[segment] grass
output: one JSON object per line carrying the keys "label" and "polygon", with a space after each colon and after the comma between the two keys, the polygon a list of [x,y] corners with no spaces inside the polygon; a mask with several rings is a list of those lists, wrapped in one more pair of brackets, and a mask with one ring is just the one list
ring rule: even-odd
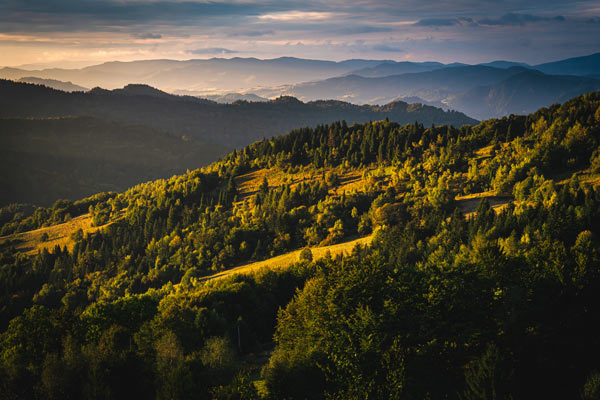
{"label": "grass", "polygon": [[513,198],[510,196],[500,196],[494,191],[486,191],[462,196],[458,196],[455,198],[463,214],[468,218],[472,216],[480,203],[482,199],[486,198],[492,208],[496,213],[500,213],[508,204],[508,202]]}
{"label": "grass", "polygon": [[[225,278],[235,274],[249,274],[257,271],[263,268],[284,268],[299,261],[299,256],[302,249],[298,249],[266,260],[246,264],[223,271],[210,276],[198,279],[199,282]],[[372,239],[373,235],[368,236],[337,244],[326,246],[320,246],[310,247],[314,261],[324,257],[329,252],[333,258],[338,255],[350,254],[352,250],[357,244],[362,246],[370,244]]]}
{"label": "grass", "polygon": [[566,184],[570,181],[570,177],[575,173],[580,182],[595,186],[600,186],[600,173],[593,173],[588,169],[586,170],[578,171],[566,173],[555,177],[554,180],[560,185]]}
{"label": "grass", "polygon": [[[23,252],[28,255],[35,255],[44,248],[49,251],[53,250],[55,246],[66,247],[71,252],[75,242],[71,239],[71,235],[80,229],[85,233],[90,233],[95,232],[109,225],[111,223],[97,227],[92,227],[92,218],[90,214],[84,214],[63,223],[30,231],[0,237],[0,246],[11,243],[19,251]],[[47,239],[43,241],[45,233],[47,235]]]}
{"label": "grass", "polygon": [[475,199],[480,199],[494,197],[498,196],[497,192],[493,190],[489,190],[491,191],[487,191],[478,193],[474,193],[466,195],[458,196],[455,197],[455,200],[459,201]]}
{"label": "grass", "polygon": [[483,147],[475,151],[474,153],[477,157],[475,158],[486,158],[491,156],[491,152],[494,146],[495,145],[489,145],[484,147]]}
{"label": "grass", "polygon": [[[266,177],[270,188],[278,187],[283,185],[288,184],[293,188],[301,183],[315,182],[323,179],[323,175],[330,169],[323,169],[317,170],[300,168],[295,172],[285,172],[277,168],[267,169],[262,168],[239,176],[235,178],[236,186],[241,201],[255,194]],[[364,190],[364,186],[365,182],[362,178],[362,170],[354,169],[337,170],[339,184],[330,190],[331,194],[340,194],[344,192],[349,192],[353,190],[359,191]]]}

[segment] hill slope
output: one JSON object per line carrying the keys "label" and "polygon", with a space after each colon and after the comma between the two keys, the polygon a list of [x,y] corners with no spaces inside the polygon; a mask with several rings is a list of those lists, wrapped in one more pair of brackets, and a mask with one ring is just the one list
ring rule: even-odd
{"label": "hill slope", "polygon": [[[598,322],[600,202],[600,93],[591,93],[528,115],[484,121],[473,127],[425,126],[415,123],[402,126],[386,120],[348,126],[342,122],[293,130],[289,134],[249,145],[200,170],[135,186],[122,193],[105,193],[73,203],[60,201],[50,209],[37,209],[27,216],[22,208],[1,209],[2,230],[23,231],[59,223],[89,212],[96,231],[86,227],[69,235],[69,246],[26,257],[17,233],[4,237],[0,249],[0,382],[7,398],[93,398],[99,393],[120,397],[186,397],[190,392],[201,398],[259,398],[252,380],[260,369],[268,398],[479,398],[481,386],[506,398],[575,398],[597,382]],[[221,279],[203,279],[244,263],[257,262],[308,247],[327,246],[374,234],[371,246],[353,248],[350,255],[311,261],[313,253],[302,250],[295,265]],[[474,211],[473,199],[482,199]]]}
{"label": "hill slope", "polygon": [[416,120],[427,125],[448,123],[457,126],[476,123],[476,121],[460,113],[444,111],[431,106],[411,105],[401,102],[392,103],[382,107],[374,106],[358,106],[346,103],[322,101],[303,103],[293,98],[282,98],[266,102],[222,104],[187,96],[173,96],[145,85],[129,85],[124,88],[111,91],[96,88],[86,93],[66,93],[39,86],[5,81],[0,81],[0,117],[31,117],[42,118],[71,115],[88,115],[107,120],[146,126],[180,137],[185,136],[201,141],[228,146],[244,146],[262,138],[278,135],[299,126],[313,126],[337,120],[345,120],[351,123],[388,118],[399,123],[411,123]]}
{"label": "hill slope", "polygon": [[527,114],[533,112],[542,105],[549,105],[555,103],[560,103],[580,94],[600,90],[600,81],[584,77],[566,76],[555,76],[547,75],[531,70],[521,72],[510,77],[497,84],[489,86],[482,86],[472,89],[461,95],[448,99],[447,103],[452,109],[469,110],[472,115],[482,119],[491,116],[498,117],[511,114]]}
{"label": "hill slope", "polygon": [[519,66],[501,67],[481,66],[444,67],[425,72],[396,75],[375,78],[353,75],[275,88],[257,90],[255,93],[262,96],[271,97],[278,94],[295,96],[305,101],[309,101],[318,98],[330,98],[343,100],[359,104],[368,103],[372,104],[385,103],[399,98],[416,96],[430,102],[442,102],[448,107],[482,119],[507,115],[511,113],[527,114],[543,106],[548,106],[555,102],[559,102],[580,94],[596,91],[600,88],[600,81],[589,77],[547,75],[535,70]]}
{"label": "hill slope", "polygon": [[3,172],[0,176],[0,185],[4,188],[0,193],[0,206],[18,202],[49,206],[58,199],[69,199],[74,200],[104,191],[121,191],[140,182],[168,177],[209,163],[230,149],[224,146],[206,144],[167,135],[142,126],[133,126],[110,122],[91,117],[63,117],[40,119],[0,119],[0,168]]}
{"label": "hill slope", "polygon": [[597,74],[600,72],[600,53],[596,53],[587,56],[570,58],[568,59],[552,62],[537,65],[532,67],[547,74],[562,75],[576,75],[583,76]]}
{"label": "hill slope", "polygon": [[513,75],[519,68],[504,69],[480,66],[443,67],[428,72],[411,73],[373,78],[356,75],[351,75],[324,80],[284,86],[280,88],[264,89],[255,91],[256,94],[269,97],[279,94],[295,96],[305,101],[317,99],[333,99],[346,100],[358,104],[383,104],[399,97],[415,96],[420,97],[428,101],[437,101],[445,99],[450,94],[463,92],[475,86],[494,83]]}
{"label": "hill slope", "polygon": [[17,80],[21,82],[42,85],[55,89],[67,92],[82,91],[86,91],[90,89],[77,85],[76,85],[71,82],[65,82],[52,79],[44,79],[33,77],[24,77]]}

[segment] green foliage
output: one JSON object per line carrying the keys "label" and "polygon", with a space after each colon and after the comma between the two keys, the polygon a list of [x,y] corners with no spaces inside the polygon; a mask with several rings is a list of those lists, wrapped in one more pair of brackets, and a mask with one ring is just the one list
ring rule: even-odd
{"label": "green foliage", "polygon": [[252,381],[247,376],[239,374],[229,384],[222,386],[216,387],[211,390],[211,396],[213,399],[226,400],[257,400],[261,398],[258,393],[256,388]]}
{"label": "green foliage", "polygon": [[466,400],[483,400],[510,399],[510,384],[506,375],[510,372],[507,367],[502,365],[502,359],[498,349],[494,344],[490,344],[483,355],[472,363],[465,372],[466,378],[466,389],[463,398]]}
{"label": "green foliage", "polygon": [[[581,395],[582,400],[595,400],[600,399],[600,373],[594,370],[590,375],[583,388]],[[600,115],[600,113],[596,114]]]}
{"label": "green foliage", "polygon": [[299,257],[299,261],[309,261],[309,262],[313,260],[313,255],[311,250],[309,249],[311,248],[305,248],[300,252]]}
{"label": "green foliage", "polygon": [[41,227],[59,224],[96,208],[107,208],[103,203],[113,200],[117,194],[113,192],[103,192],[84,199],[73,202],[66,200],[57,200],[51,208],[37,207],[19,204],[14,204],[0,209],[0,234],[3,235],[36,229]]}

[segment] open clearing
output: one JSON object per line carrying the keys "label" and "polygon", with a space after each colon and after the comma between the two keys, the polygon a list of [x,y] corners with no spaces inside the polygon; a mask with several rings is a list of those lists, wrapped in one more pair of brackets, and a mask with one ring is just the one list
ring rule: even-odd
{"label": "open clearing", "polygon": [[[50,251],[56,246],[65,247],[70,250],[72,250],[74,243],[70,236],[81,228],[84,233],[95,232],[109,225],[109,224],[97,227],[92,227],[92,218],[89,213],[81,215],[63,223],[30,231],[0,237],[0,246],[6,245],[10,243],[18,250],[30,255],[34,255],[45,248]],[[47,234],[47,240],[42,240],[44,234]]]}
{"label": "open clearing", "polygon": [[[224,278],[236,274],[246,274],[255,272],[266,267],[273,269],[278,268],[284,268],[299,261],[299,256],[302,248],[294,251],[287,253],[265,260],[246,264],[223,271],[207,277],[198,278],[198,282]],[[364,237],[341,243],[327,246],[313,247],[309,247],[313,255],[313,260],[317,260],[324,257],[329,251],[332,257],[339,255],[346,255],[351,253],[353,248],[357,245],[365,246],[371,243],[373,235]]]}
{"label": "open clearing", "polygon": [[[294,173],[284,172],[280,170],[272,169],[260,169],[238,176],[235,180],[237,189],[240,195],[240,200],[243,200],[255,194],[266,177],[270,188],[273,188],[288,184],[293,188],[299,184],[313,182],[323,179],[325,173],[329,171],[323,169],[306,171],[302,170]],[[329,192],[339,194],[354,190],[359,191],[364,190],[364,181],[362,178],[362,171],[355,169],[347,169],[340,173],[340,169],[334,169],[338,177],[338,184]]]}
{"label": "open clearing", "polygon": [[475,212],[480,203],[484,198],[488,200],[489,204],[496,213],[500,213],[512,199],[512,196],[501,195],[497,195],[495,191],[487,191],[489,192],[484,192],[461,196],[455,198],[459,206],[462,213],[468,218],[472,216]]}

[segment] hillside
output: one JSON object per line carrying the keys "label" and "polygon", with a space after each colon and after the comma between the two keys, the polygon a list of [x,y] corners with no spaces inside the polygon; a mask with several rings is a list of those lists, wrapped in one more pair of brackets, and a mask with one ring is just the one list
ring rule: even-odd
{"label": "hillside", "polygon": [[446,65],[436,62],[425,62],[421,63],[407,62],[387,62],[374,66],[352,71],[351,74],[366,77],[382,77],[407,73],[424,72],[442,68]]}
{"label": "hillside", "polygon": [[[66,93],[41,86],[0,80],[0,118],[18,118],[29,117],[42,118],[78,115],[86,115],[110,121],[144,126],[179,137],[185,136],[203,143],[212,143],[230,147],[245,146],[264,137],[271,137],[301,126],[314,126],[342,119],[350,123],[386,119],[403,124],[418,121],[424,124],[450,124],[458,126],[477,122],[461,113],[444,111],[435,107],[397,102],[382,106],[361,106],[335,101],[320,101],[303,103],[293,98],[285,97],[266,102],[236,102],[232,104],[218,104],[214,102],[187,96],[174,96],[145,85],[129,85],[124,88],[111,91],[97,88],[85,93]],[[215,154],[213,161],[221,154]]]}
{"label": "hillside", "polygon": [[3,189],[0,193],[0,207],[12,203],[30,203],[38,205],[49,206],[58,199],[76,200],[103,191],[120,191],[144,181],[166,178],[209,163],[217,157],[226,153],[231,147],[203,143],[164,134],[143,126],[109,122],[93,117],[57,117],[40,119],[26,118],[0,119],[0,168],[3,172],[0,176],[0,184]]}
{"label": "hillside", "polygon": [[564,75],[573,75],[584,76],[593,74],[597,74],[600,69],[600,53],[596,53],[587,56],[571,58],[537,65],[532,67],[547,74]]}
{"label": "hillside", "polygon": [[350,101],[356,104],[384,104],[398,97],[417,96],[429,101],[441,101],[451,94],[463,92],[475,86],[486,85],[497,82],[510,76],[522,68],[505,69],[479,66],[460,66],[454,67],[440,68],[424,72],[407,73],[374,78],[355,75],[351,75],[269,89],[254,90],[254,93],[261,96],[272,97],[278,94],[295,96],[304,101],[319,99],[336,99]]}
{"label": "hillside", "polygon": [[66,82],[50,79],[44,79],[33,77],[24,77],[19,79],[18,78],[18,82],[28,83],[47,86],[47,87],[67,92],[82,91],[86,91],[90,89],[68,82]]}
{"label": "hillside", "polygon": [[[17,398],[93,398],[100,393],[105,397],[186,398],[190,393],[199,398],[283,399],[362,398],[474,399],[493,392],[504,398],[576,398],[598,381],[598,313],[594,312],[600,291],[600,253],[600,93],[590,93],[526,116],[512,116],[459,127],[413,123],[402,125],[386,120],[349,125],[342,122],[303,128],[235,150],[211,165],[169,178],[137,185],[119,193],[104,193],[75,202],[58,202],[51,208],[26,209],[22,205],[0,210],[2,237],[0,275],[0,380],[4,394]],[[43,246],[39,228],[64,235],[65,244],[31,255],[33,245]],[[318,259],[317,247],[344,246],[358,238],[370,244]],[[257,271],[209,279],[244,266]],[[298,262],[276,268],[278,261],[297,254]],[[77,229],[83,218],[92,223]]]}
{"label": "hillside", "polygon": [[460,110],[469,110],[472,115],[478,118],[486,118],[490,116],[499,117],[503,115],[518,114],[527,114],[534,111],[542,105],[547,105],[563,102],[579,94],[600,90],[600,80],[570,76],[552,76],[529,70],[511,76],[497,84],[489,86],[480,86],[465,93],[449,99],[447,103],[452,108]]}

